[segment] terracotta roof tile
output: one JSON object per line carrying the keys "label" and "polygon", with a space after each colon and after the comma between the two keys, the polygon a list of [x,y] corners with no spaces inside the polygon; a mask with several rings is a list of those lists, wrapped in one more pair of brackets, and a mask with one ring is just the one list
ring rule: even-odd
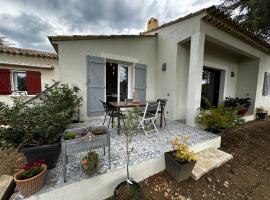
{"label": "terracotta roof tile", "polygon": [[209,8],[207,11],[207,15],[201,19],[212,25],[222,30],[231,34],[241,40],[242,40],[251,45],[262,50],[267,53],[270,53],[270,44],[266,42],[263,38],[256,34],[250,31],[245,27],[239,23],[229,17],[217,8],[213,7],[214,8]]}
{"label": "terracotta roof tile", "polygon": [[226,15],[222,11],[218,9],[214,6],[210,6],[212,7],[205,8],[196,12],[177,19],[173,21],[164,24],[154,29],[147,31],[146,31],[141,34],[147,34],[153,32],[184,20],[195,16],[203,13],[207,14],[201,19],[213,25],[222,30],[227,32],[244,41],[253,46],[262,50],[267,53],[270,53],[270,44],[265,41],[264,39],[252,32],[248,30],[248,29],[232,19]]}
{"label": "terracotta roof tile", "polygon": [[30,49],[19,48],[11,47],[6,47],[1,46],[0,49],[0,53],[3,53],[17,55],[25,56],[36,57],[52,59],[58,59],[58,55],[55,53],[43,51],[41,51]]}

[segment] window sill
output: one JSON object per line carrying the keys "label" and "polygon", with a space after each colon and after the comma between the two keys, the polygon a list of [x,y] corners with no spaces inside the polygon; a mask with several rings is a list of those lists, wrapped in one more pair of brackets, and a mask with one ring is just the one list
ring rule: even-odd
{"label": "window sill", "polygon": [[20,98],[27,97],[33,97],[37,95],[24,95],[16,94],[12,94],[8,96],[13,97],[17,97],[15,98],[22,97]]}

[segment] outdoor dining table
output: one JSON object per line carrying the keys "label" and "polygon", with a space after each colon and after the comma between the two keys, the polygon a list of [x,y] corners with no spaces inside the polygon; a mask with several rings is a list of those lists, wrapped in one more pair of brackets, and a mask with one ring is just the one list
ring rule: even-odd
{"label": "outdoor dining table", "polygon": [[[118,102],[109,102],[110,105],[114,107],[117,111],[117,116],[120,116],[121,114],[121,108],[129,108],[140,107],[144,107],[148,104],[146,103],[156,103],[153,101],[137,101],[139,102],[132,101],[134,102],[126,101],[120,101]],[[120,117],[118,117],[118,125],[117,129],[118,127],[117,133],[120,134]],[[160,127],[162,127],[162,116],[159,118],[161,119],[160,122]],[[161,108],[162,110],[162,106],[161,104]],[[163,114],[162,112],[161,115]]]}

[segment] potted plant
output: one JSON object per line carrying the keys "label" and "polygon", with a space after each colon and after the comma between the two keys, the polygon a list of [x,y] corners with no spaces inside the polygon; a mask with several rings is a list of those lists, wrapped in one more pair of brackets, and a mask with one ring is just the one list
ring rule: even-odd
{"label": "potted plant", "polygon": [[196,158],[194,153],[190,151],[189,151],[187,143],[188,137],[175,137],[172,143],[174,151],[166,152],[165,154],[165,158],[166,170],[171,176],[175,178],[177,182],[180,182],[185,180],[188,179],[194,167],[196,162]]}
{"label": "potted plant", "polygon": [[134,149],[129,149],[129,145],[131,142],[133,134],[137,131],[137,129],[135,125],[135,122],[138,118],[139,109],[135,108],[133,111],[131,110],[128,111],[127,117],[124,123],[124,132],[126,136],[126,143],[127,163],[127,177],[126,181],[124,181],[117,185],[114,192],[114,199],[121,200],[119,199],[139,200],[141,195],[140,191],[140,187],[138,183],[131,178],[129,172],[129,164],[130,154],[133,150]]}
{"label": "potted plant", "polygon": [[[66,165],[68,162],[68,157],[74,154],[76,154],[99,148],[103,148],[105,156],[106,152],[106,146],[108,154],[109,168],[111,167],[110,146],[110,133],[108,129],[104,126],[90,126],[78,128],[74,128],[65,130],[63,136],[61,140],[62,146],[62,153],[63,177],[63,181],[66,182]],[[83,171],[89,176],[96,172],[99,168],[99,164],[98,155],[94,152],[89,151],[84,157],[80,163],[82,171]]]}
{"label": "potted plant", "polygon": [[239,97],[234,98],[230,97],[226,97],[225,101],[224,102],[224,106],[227,108],[234,108],[238,109],[237,114],[242,117],[245,116],[248,111],[251,104],[251,99],[249,98],[237,98]]}
{"label": "potted plant", "polygon": [[14,180],[20,192],[24,197],[28,197],[42,188],[44,181],[45,175],[46,169],[47,171],[47,166],[44,161],[45,160],[36,160],[38,161],[33,161],[25,163],[22,167],[22,170],[16,173],[14,177]]}
{"label": "potted plant", "polygon": [[87,175],[90,176],[92,175],[98,170],[99,166],[99,158],[98,154],[92,151],[89,151],[83,158],[80,163],[82,171]]}
{"label": "potted plant", "polygon": [[5,106],[3,114],[0,119],[3,125],[8,125],[9,128],[5,129],[0,129],[0,142],[20,147],[20,151],[24,153],[28,161],[39,159],[44,159],[49,169],[54,168],[56,164],[61,151],[61,140],[64,131],[70,122],[73,115],[76,109],[79,106],[82,99],[78,95],[79,88],[75,86],[70,87],[66,84],[61,84],[52,88],[46,87],[45,92],[32,101],[28,102],[20,100],[15,101],[12,107]]}
{"label": "potted plant", "polygon": [[267,117],[268,113],[262,106],[258,108],[256,108],[256,119],[260,119],[265,120]]}

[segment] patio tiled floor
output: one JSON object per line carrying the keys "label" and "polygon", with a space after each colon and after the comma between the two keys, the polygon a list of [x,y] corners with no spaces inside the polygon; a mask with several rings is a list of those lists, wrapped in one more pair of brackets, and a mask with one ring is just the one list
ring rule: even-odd
{"label": "patio tiled floor", "polygon": [[[130,148],[135,148],[131,154],[130,159],[130,165],[132,165],[151,159],[158,157],[164,154],[164,152],[172,150],[171,141],[176,136],[190,135],[189,145],[191,146],[197,143],[199,143],[219,137],[218,136],[196,128],[190,127],[184,124],[179,121],[172,121],[167,123],[167,127],[160,129],[158,133],[152,132],[146,135],[142,132],[135,135],[134,136],[130,145]],[[85,152],[69,157],[69,162],[67,165],[67,183],[63,183],[62,178],[62,171],[61,156],[58,162],[57,167],[52,170],[48,171],[46,180],[44,188],[38,193],[42,193],[54,189],[56,189],[64,185],[84,180],[84,179],[89,178],[81,172],[79,163],[81,158],[86,152]],[[113,128],[115,129],[110,129],[111,137],[111,169],[109,169],[108,164],[108,159],[107,155],[103,156],[103,150],[101,149],[97,150],[101,160],[101,167],[97,175],[105,173],[110,170],[114,170],[126,167],[126,153],[125,138],[126,138],[124,134],[117,135],[117,129]],[[72,124],[70,128],[80,127],[84,127],[90,125],[94,126],[103,124],[101,120],[95,120],[93,121],[76,124]]]}
{"label": "patio tiled floor", "polygon": [[[168,123],[165,128],[159,130],[160,133],[152,132],[146,135],[142,132],[135,135],[134,136],[130,145],[130,149],[133,148],[130,158],[130,166],[159,156],[163,154],[163,153],[172,149],[171,142],[174,137],[177,136],[189,135],[190,137],[189,144],[190,146],[194,144],[218,137],[215,135],[199,129],[190,127],[178,121],[173,121]],[[109,169],[108,164],[108,159],[106,154],[104,157],[102,149],[97,150],[100,156],[101,160],[101,168],[98,173],[104,173],[109,170],[113,170],[118,169],[125,167],[126,163],[126,151],[125,140],[126,138],[124,134],[117,135],[117,129],[110,129],[111,135],[111,169]],[[80,159],[86,152],[82,152],[69,158],[69,162],[67,166],[67,182],[70,183],[81,180],[87,178],[81,172],[79,164]],[[61,177],[60,175],[62,170],[60,160],[56,169],[52,170],[51,177],[49,173],[49,179],[47,179],[47,184],[61,183]],[[71,125],[71,127],[83,127],[89,125],[101,125],[102,121],[97,120],[86,123],[76,124]]]}

